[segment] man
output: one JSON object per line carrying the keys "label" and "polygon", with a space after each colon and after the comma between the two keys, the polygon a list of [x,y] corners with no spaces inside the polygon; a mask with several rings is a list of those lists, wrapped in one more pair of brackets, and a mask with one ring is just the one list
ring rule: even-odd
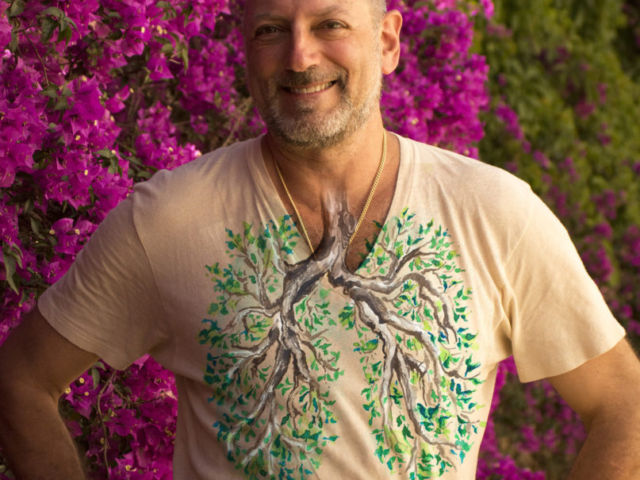
{"label": "man", "polygon": [[306,478],[383,479],[472,479],[499,361],[513,353],[522,381],[547,377],[583,419],[590,433],[572,472],[572,479],[638,479],[640,366],[595,287],[586,274],[563,228],[526,186],[502,171],[445,151],[400,138],[384,130],[379,105],[380,79],[398,65],[401,16],[376,0],[248,0],[244,24],[250,90],[269,128],[266,136],[211,153],[171,173],[160,172],[110,214],[64,279],[45,293],[36,308],[0,350],[1,433],[4,450],[21,478],[83,478],[79,460],[57,412],[57,400],[64,387],[99,357],[122,369],[146,351],[175,372],[180,402],[174,473],[176,479]]}

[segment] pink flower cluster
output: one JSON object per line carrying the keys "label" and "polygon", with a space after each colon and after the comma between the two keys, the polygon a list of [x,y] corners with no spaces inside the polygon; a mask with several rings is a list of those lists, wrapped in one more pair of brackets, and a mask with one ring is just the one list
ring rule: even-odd
{"label": "pink flower cluster", "polygon": [[[240,101],[234,85],[239,40],[236,33],[231,45],[216,36],[220,18],[229,14],[227,1],[188,1],[110,0],[17,2],[0,2],[0,204],[2,299],[1,343],[45,287],[62,276],[104,215],[129,193],[134,182],[161,168],[172,168],[199,156],[199,148],[185,139],[194,131],[194,119],[205,119],[196,133],[207,136],[210,128],[224,130],[226,125],[210,121],[216,113],[219,119],[238,109],[235,103]],[[93,478],[170,478],[177,402],[173,376],[145,357],[125,372],[116,372],[105,366],[93,368],[70,386],[62,402],[71,431],[87,452]],[[207,48],[209,55],[200,55],[199,43]]]}
{"label": "pink flower cluster", "polygon": [[84,374],[69,386],[63,396],[67,405],[73,407],[73,411],[67,412],[67,426],[75,437],[81,441],[91,462],[91,477],[96,478],[171,479],[171,459],[174,443],[175,424],[177,412],[177,394],[172,377],[150,358],[142,357],[121,375],[101,363]]}
{"label": "pink flower cluster", "polygon": [[[404,19],[403,28],[404,38],[399,68],[396,73],[387,80],[382,100],[384,111],[393,129],[407,136],[469,155],[477,158],[477,149],[475,145],[483,136],[483,127],[478,115],[488,104],[487,78],[488,68],[483,57],[470,53],[473,34],[473,14],[464,13],[457,1],[435,2],[435,8],[426,2],[410,1],[390,1],[388,7],[400,9]],[[484,2],[486,15],[492,14],[492,2]]]}

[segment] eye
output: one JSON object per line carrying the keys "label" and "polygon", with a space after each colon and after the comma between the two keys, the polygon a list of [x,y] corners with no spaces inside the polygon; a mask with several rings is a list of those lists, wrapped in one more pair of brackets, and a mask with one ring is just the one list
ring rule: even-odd
{"label": "eye", "polygon": [[339,29],[346,28],[346,25],[342,22],[335,20],[329,20],[324,22],[319,26],[322,28],[331,30],[335,30]]}
{"label": "eye", "polygon": [[321,22],[314,27],[318,35],[330,40],[333,39],[340,39],[344,37],[349,30],[349,25],[343,21],[339,20],[332,19],[328,19]]}
{"label": "eye", "polygon": [[281,26],[273,24],[265,24],[257,27],[254,33],[255,38],[267,35],[273,35],[282,32],[283,28]]}

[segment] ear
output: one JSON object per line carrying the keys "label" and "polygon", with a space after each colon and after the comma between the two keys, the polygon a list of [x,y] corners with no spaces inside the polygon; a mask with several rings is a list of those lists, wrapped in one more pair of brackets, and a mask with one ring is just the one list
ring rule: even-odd
{"label": "ear", "polygon": [[400,33],[402,25],[402,14],[397,10],[389,10],[385,15],[382,21],[381,28],[382,67],[382,72],[386,75],[392,73],[398,65],[400,52]]}

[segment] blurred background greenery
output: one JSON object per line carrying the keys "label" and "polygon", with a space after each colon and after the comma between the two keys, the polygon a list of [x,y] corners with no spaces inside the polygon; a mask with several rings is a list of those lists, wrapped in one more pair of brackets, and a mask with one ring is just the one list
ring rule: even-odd
{"label": "blurred background greenery", "polygon": [[[490,67],[490,110],[485,113],[485,137],[480,144],[480,156],[483,161],[506,168],[527,181],[560,217],[572,236],[590,273],[595,279],[616,315],[625,326],[637,352],[640,347],[640,297],[638,293],[640,280],[640,134],[640,3],[620,0],[496,0],[494,18],[478,20],[475,38],[476,51],[485,56]],[[582,430],[575,417],[545,382],[521,386],[509,372],[494,419],[499,448],[520,466],[546,473],[546,479],[553,480],[565,477],[582,436]]]}

